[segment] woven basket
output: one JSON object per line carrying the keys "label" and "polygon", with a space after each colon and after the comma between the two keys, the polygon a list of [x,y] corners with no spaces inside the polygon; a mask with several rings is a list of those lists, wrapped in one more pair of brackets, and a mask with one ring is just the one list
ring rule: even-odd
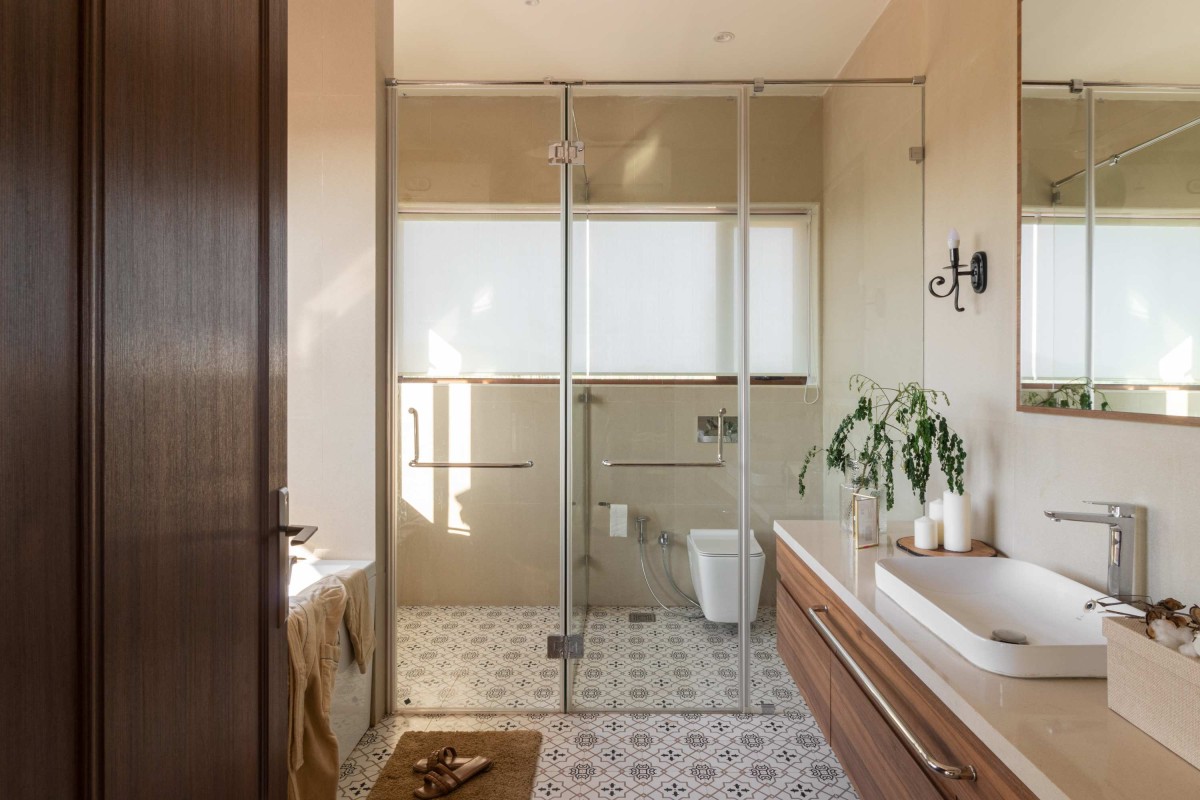
{"label": "woven basket", "polygon": [[[1109,708],[1123,717],[1194,766],[1200,769],[1200,658],[1190,658],[1157,643],[1145,635],[1145,623],[1138,620],[1107,617],[1103,620],[1103,631],[1107,639],[1107,691]],[[1161,691],[1148,691],[1146,687],[1171,688],[1166,695]]]}

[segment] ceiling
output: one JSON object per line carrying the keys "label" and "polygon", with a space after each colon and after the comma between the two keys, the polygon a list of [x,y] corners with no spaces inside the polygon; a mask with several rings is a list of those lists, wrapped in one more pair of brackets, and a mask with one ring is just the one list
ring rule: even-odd
{"label": "ceiling", "polygon": [[1200,84],[1200,3],[1196,0],[1025,0],[1022,4],[1022,35],[1023,79],[1062,80],[1076,78],[1087,80]]}
{"label": "ceiling", "polygon": [[[595,0],[540,0],[531,6],[524,0],[396,0],[396,77],[413,80],[541,80],[545,78],[603,80],[676,80],[772,78],[835,78],[887,4],[888,0]],[[736,36],[729,43],[716,43],[713,36],[726,30]]]}

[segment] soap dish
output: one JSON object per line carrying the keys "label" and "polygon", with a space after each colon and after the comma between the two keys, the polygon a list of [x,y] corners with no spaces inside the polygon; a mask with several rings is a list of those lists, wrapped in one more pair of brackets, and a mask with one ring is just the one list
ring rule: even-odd
{"label": "soap dish", "polygon": [[970,550],[963,552],[949,551],[940,546],[935,550],[922,549],[915,546],[914,536],[899,537],[895,544],[904,551],[917,556],[976,557],[994,557],[998,554],[995,548],[984,542],[972,539]]}

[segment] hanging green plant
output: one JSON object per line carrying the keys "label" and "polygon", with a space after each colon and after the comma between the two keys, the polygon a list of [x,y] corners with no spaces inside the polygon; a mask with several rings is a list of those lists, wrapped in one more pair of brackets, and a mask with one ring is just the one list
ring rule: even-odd
{"label": "hanging green plant", "polygon": [[[897,387],[884,387],[864,375],[856,374],[849,380],[850,389],[858,393],[859,398],[854,410],[845,416],[835,430],[827,447],[813,446],[807,453],[798,477],[799,495],[805,496],[805,478],[811,462],[824,450],[826,469],[854,474],[857,487],[876,487],[885,493],[887,510],[894,506],[894,472],[898,441],[903,472],[924,505],[933,460],[936,456],[948,488],[959,495],[964,491],[963,476],[967,454],[961,437],[951,429],[944,416],[934,408],[940,403],[950,404],[945,392],[925,388],[916,382],[904,383]],[[857,448],[851,441],[852,435],[861,424],[865,425],[865,436]]]}

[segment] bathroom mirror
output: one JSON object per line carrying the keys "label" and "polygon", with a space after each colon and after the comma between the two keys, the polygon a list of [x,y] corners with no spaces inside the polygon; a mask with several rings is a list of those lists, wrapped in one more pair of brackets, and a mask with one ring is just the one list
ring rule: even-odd
{"label": "bathroom mirror", "polygon": [[1023,0],[1022,11],[1020,325],[1018,404],[1020,410],[1200,424],[1200,49],[1195,46],[1195,32],[1200,29],[1200,4],[1189,0]]}

